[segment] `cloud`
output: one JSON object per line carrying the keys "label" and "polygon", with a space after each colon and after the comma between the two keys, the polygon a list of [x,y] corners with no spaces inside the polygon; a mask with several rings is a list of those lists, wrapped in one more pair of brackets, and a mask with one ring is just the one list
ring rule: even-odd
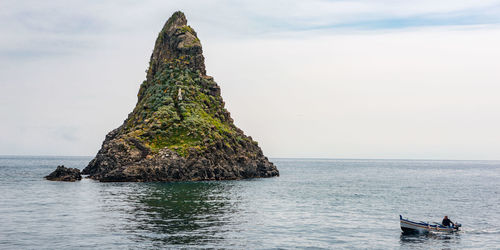
{"label": "cloud", "polygon": [[[358,30],[399,29],[411,27],[472,25],[498,24],[500,20],[500,1],[487,0],[483,1],[430,1],[426,0],[417,2],[386,0],[370,1],[366,0],[340,1],[313,0],[309,1],[290,0],[284,1],[167,1],[149,0],[140,2],[132,1],[70,1],[54,0],[41,2],[32,0],[24,1],[4,0],[0,12],[0,31],[4,38],[0,43],[0,55],[10,60],[44,56],[53,53],[55,56],[96,46],[103,39],[114,42],[113,38],[127,39],[127,34],[147,35],[157,31],[172,12],[179,9],[186,12],[192,24],[201,30],[204,37],[237,37],[248,38],[258,36],[265,37],[299,31],[322,30],[333,32],[340,29],[354,31]],[[55,45],[58,49],[50,49]]]}
{"label": "cloud", "polygon": [[271,152],[272,156],[291,157],[406,158],[465,159],[498,159],[500,135],[496,128],[500,125],[500,117],[495,110],[500,110],[500,102],[495,94],[500,90],[496,83],[500,77],[495,62],[500,53],[496,45],[500,40],[500,29],[471,30],[434,28],[415,30],[374,33],[327,35],[288,40],[279,39],[271,40],[257,39],[244,42],[216,43],[208,44],[207,58],[209,70],[221,86],[225,100],[237,124],[259,141],[265,152]]}

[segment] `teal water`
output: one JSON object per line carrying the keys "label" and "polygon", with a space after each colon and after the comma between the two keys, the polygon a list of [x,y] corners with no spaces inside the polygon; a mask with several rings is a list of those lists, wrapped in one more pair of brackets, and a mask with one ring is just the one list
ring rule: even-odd
{"label": "teal water", "polygon": [[[277,178],[236,181],[165,183],[101,183],[87,179],[74,183],[50,182],[42,178],[61,164],[82,169],[91,157],[4,157],[0,158],[0,249],[121,249],[182,247],[189,248],[244,248],[249,249],[298,248],[369,248],[380,249],[479,248],[498,249],[500,245],[500,162],[494,161],[352,160],[271,159],[279,168],[281,176]],[[463,224],[463,231],[455,234],[436,234],[417,236],[403,236],[399,227],[399,214],[418,220],[438,221],[445,215]]]}

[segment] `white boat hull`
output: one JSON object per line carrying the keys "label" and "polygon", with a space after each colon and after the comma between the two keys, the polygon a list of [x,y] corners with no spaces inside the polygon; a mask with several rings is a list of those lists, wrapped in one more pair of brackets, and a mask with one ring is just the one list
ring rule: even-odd
{"label": "white boat hull", "polygon": [[431,232],[454,232],[459,231],[459,227],[462,225],[458,224],[453,227],[447,227],[437,224],[432,224],[423,222],[419,222],[411,221],[407,219],[403,219],[401,215],[400,218],[400,225],[403,232],[408,233],[419,233],[423,234]]}

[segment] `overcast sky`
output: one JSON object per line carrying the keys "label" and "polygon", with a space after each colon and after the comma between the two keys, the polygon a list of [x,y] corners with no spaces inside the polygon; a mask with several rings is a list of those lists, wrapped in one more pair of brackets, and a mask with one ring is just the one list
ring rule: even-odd
{"label": "overcast sky", "polygon": [[213,76],[221,87],[224,100],[237,125],[259,142],[268,157],[388,158],[433,159],[500,159],[500,1],[477,1],[436,0],[408,1],[374,0],[333,1],[306,0],[298,1],[159,1],[154,0],[138,1],[1,0],[0,9],[0,155],[95,155],[107,133],[120,125],[135,105],[140,84],[145,78],[145,73],[157,34],[170,15],[177,10],[183,10],[202,42],[208,74]]}

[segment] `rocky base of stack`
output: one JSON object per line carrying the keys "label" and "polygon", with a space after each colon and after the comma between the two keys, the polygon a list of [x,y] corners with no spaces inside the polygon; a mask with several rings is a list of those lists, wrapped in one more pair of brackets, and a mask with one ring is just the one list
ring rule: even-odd
{"label": "rocky base of stack", "polygon": [[105,182],[144,182],[223,180],[280,176],[277,168],[263,155],[261,150],[256,144],[243,140],[228,143],[222,140],[210,144],[205,150],[199,151],[195,149],[191,149],[186,157],[181,157],[174,151],[167,148],[160,149],[159,152],[153,153],[137,139],[115,137],[118,133],[118,129],[108,134],[102,148],[97,155],[81,173],[88,174],[90,178]]}

